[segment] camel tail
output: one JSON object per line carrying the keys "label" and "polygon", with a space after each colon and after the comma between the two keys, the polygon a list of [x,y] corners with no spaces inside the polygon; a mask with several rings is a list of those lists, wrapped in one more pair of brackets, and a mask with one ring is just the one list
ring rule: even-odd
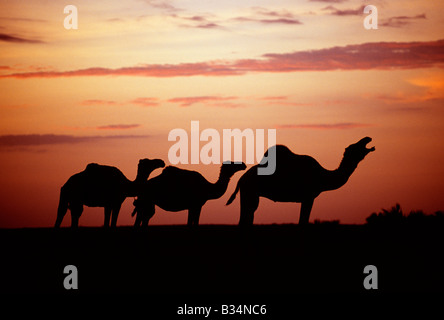
{"label": "camel tail", "polygon": [[63,187],[62,187],[60,192],[59,207],[58,205],[57,218],[55,224],[55,228],[59,228],[68,209],[69,203],[66,192],[67,192],[65,188]]}
{"label": "camel tail", "polygon": [[231,196],[230,197],[226,204],[227,206],[231,204],[234,200],[235,199],[237,194],[239,190],[239,181],[238,183],[235,190]]}

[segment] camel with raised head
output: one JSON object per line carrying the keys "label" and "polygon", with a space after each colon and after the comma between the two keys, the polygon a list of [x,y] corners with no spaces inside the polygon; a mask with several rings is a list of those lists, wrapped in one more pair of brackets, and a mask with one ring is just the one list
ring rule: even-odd
{"label": "camel with raised head", "polygon": [[235,199],[236,195],[240,190],[240,216],[239,225],[246,226],[253,224],[254,214],[259,204],[259,198],[264,197],[277,202],[297,202],[301,204],[299,223],[303,225],[308,223],[314,200],[321,192],[337,189],[344,185],[366,155],[375,150],[375,147],[367,148],[366,145],[371,142],[372,138],[366,137],[346,148],[341,163],[336,170],[326,170],[311,156],[295,154],[284,145],[276,145],[267,150],[264,156],[265,160],[268,154],[274,154],[269,150],[274,147],[276,166],[276,171],[270,175],[258,175],[257,170],[263,163],[254,166],[242,175],[234,192],[228,200],[227,206]]}
{"label": "camel with raised head", "polygon": [[201,174],[195,171],[186,170],[171,166],[166,167],[159,176],[153,178],[147,181],[142,188],[140,194],[135,202],[135,208],[132,215],[137,214],[135,222],[135,226],[147,226],[150,219],[155,214],[155,205],[167,211],[177,212],[183,210],[188,210],[188,215],[187,226],[193,226],[198,225],[202,207],[208,200],[220,198],[226,191],[231,177],[238,171],[245,170],[247,166],[243,163],[238,163],[224,162],[221,167],[219,177],[216,183],[211,183],[204,178]]}
{"label": "camel with raised head", "polygon": [[154,170],[165,166],[164,161],[159,159],[140,159],[138,165],[137,178],[133,181],[128,180],[122,172],[116,167],[101,165],[95,163],[91,163],[86,166],[85,170],[71,176],[68,180],[62,187],[60,193],[60,198],[55,226],[59,228],[68,209],[70,209],[71,215],[71,227],[78,227],[78,221],[83,211],[83,205],[91,207],[104,207],[105,218],[104,221],[104,226],[109,227],[111,217],[111,226],[115,227],[121,206],[126,197],[132,196],[136,196],[140,188]]}

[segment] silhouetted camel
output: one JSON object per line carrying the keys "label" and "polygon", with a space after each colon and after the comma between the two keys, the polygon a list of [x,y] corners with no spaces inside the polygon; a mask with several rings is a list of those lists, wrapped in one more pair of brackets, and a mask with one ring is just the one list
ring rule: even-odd
{"label": "silhouetted camel", "polygon": [[137,195],[138,189],[148,178],[152,171],[165,166],[164,161],[159,159],[139,159],[137,178],[133,181],[128,180],[120,170],[115,167],[101,165],[94,163],[88,164],[85,170],[70,177],[61,189],[57,218],[55,224],[56,229],[60,226],[68,208],[71,210],[71,227],[77,227],[79,218],[83,211],[83,205],[91,207],[104,207],[105,216],[104,223],[105,228],[109,226],[111,214],[112,215],[111,226],[115,228],[121,205],[126,197]]}
{"label": "silhouetted camel", "polygon": [[324,169],[315,159],[309,156],[293,154],[286,146],[280,145],[273,146],[265,153],[263,161],[272,147],[276,150],[276,169],[273,175],[257,175],[257,168],[264,165],[262,162],[246,171],[240,179],[234,192],[228,201],[227,206],[234,200],[238,191],[240,190],[241,206],[239,225],[246,226],[253,224],[254,215],[259,203],[259,197],[264,197],[277,202],[301,202],[299,224],[307,224],[314,200],[321,192],[338,189],[346,183],[358,164],[369,152],[374,151],[374,147],[369,149],[365,146],[373,139],[366,137],[346,148],[341,162],[338,168],[332,171]]}
{"label": "silhouetted camel", "polygon": [[186,170],[171,166],[166,167],[160,175],[149,180],[145,183],[138,198],[134,203],[136,207],[133,212],[133,217],[137,212],[135,226],[147,226],[150,218],[155,214],[155,204],[164,210],[176,212],[183,210],[188,210],[188,219],[187,223],[189,226],[198,225],[202,207],[209,199],[218,199],[225,193],[231,177],[238,171],[247,169],[245,163],[234,163],[228,162],[222,164],[219,177],[217,183],[210,183],[199,173],[195,171]]}

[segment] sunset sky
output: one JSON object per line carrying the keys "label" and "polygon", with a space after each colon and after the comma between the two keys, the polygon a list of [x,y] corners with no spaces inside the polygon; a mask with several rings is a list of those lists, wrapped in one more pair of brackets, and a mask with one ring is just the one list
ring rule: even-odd
{"label": "sunset sky", "polygon": [[[294,153],[311,155],[327,169],[337,169],[346,146],[366,136],[372,137],[376,150],[361,163],[346,185],[340,189],[322,194],[315,201],[310,220],[339,220],[343,223],[363,223],[371,213],[399,202],[405,211],[421,209],[428,213],[444,209],[444,124],[444,1],[398,0],[251,0],[197,1],[193,0],[61,1],[34,0],[30,1],[0,1],[0,161],[2,168],[0,178],[0,228],[51,227],[55,221],[60,188],[72,174],[82,171],[91,162],[116,166],[131,180],[135,179],[138,160],[142,158],[162,158],[168,165],[168,150],[175,143],[168,140],[168,133],[177,127],[190,131],[190,121],[199,120],[201,129],[214,128],[222,134],[223,129],[277,129],[277,143],[287,145]],[[239,198],[230,206],[224,205],[242,174],[236,173],[222,199],[209,201],[202,209],[200,224],[237,224],[239,217]],[[294,223],[298,222],[300,203],[277,203],[262,198],[254,223]],[[184,224],[188,214],[166,212],[158,209],[151,224]],[[99,226],[103,224],[103,208],[85,208],[80,221],[80,226]],[[181,168],[200,171],[209,181],[217,181],[220,164],[194,165],[180,164]],[[368,3],[378,8],[378,30],[365,30],[363,9]],[[78,30],[64,28],[64,8],[69,3],[78,8]],[[117,225],[131,225],[132,198],[128,198],[122,208]],[[71,220],[66,216],[63,225],[68,226]]]}

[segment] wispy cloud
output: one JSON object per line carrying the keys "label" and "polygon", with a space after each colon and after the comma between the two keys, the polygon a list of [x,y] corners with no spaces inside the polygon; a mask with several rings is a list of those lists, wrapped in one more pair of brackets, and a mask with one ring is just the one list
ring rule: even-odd
{"label": "wispy cloud", "polygon": [[179,97],[173,98],[168,100],[168,102],[175,103],[179,104],[182,107],[187,107],[198,103],[211,104],[211,105],[218,104],[221,106],[223,105],[222,102],[226,103],[227,101],[231,101],[237,99],[237,97],[231,97],[209,96],[192,96],[190,97]]}
{"label": "wispy cloud", "polygon": [[140,124],[112,124],[110,125],[98,126],[97,129],[102,130],[124,130],[137,128],[141,126]]}
{"label": "wispy cloud", "polygon": [[13,147],[36,146],[46,145],[65,144],[73,144],[104,140],[115,139],[123,139],[142,138],[146,138],[150,136],[146,135],[124,135],[102,136],[78,136],[68,135],[46,134],[31,134],[27,135],[0,135],[0,147]]}
{"label": "wispy cloud", "polygon": [[347,1],[349,0],[308,0],[311,2],[317,2],[332,3],[342,3]]}
{"label": "wispy cloud", "polygon": [[92,99],[88,99],[90,100],[85,100],[80,103],[83,105],[107,105],[109,106],[117,105],[121,104],[115,101],[109,100]]}
{"label": "wispy cloud", "polygon": [[211,29],[220,28],[225,28],[219,23],[221,22],[216,21],[213,16],[205,15],[201,14],[199,15],[187,16],[175,14],[173,14],[169,16],[175,18],[180,21],[179,26],[189,28]]}
{"label": "wispy cloud", "polygon": [[259,98],[259,100],[270,101],[284,101],[288,100],[289,97],[287,96],[265,96],[267,97],[263,97]]}
{"label": "wispy cloud", "polygon": [[43,43],[43,41],[32,39],[25,38],[20,36],[12,35],[10,34],[0,33],[0,41],[14,43],[26,43],[30,44]]}
{"label": "wispy cloud", "polygon": [[244,17],[238,17],[233,19],[234,20],[240,22],[256,22],[264,24],[282,24],[299,25],[303,23],[298,20],[299,19],[281,18],[274,18],[272,19],[268,18],[264,18]]}
{"label": "wispy cloud", "polygon": [[209,22],[205,23],[201,23],[196,25],[190,26],[192,25],[182,25],[185,27],[189,27],[203,29],[214,29],[223,28],[222,26],[216,23],[212,22]]}
{"label": "wispy cloud", "polygon": [[235,65],[228,62],[225,64],[221,62],[204,62],[200,63],[165,64],[146,65],[142,65],[131,67],[124,67],[115,69],[96,67],[67,71],[53,71],[31,72],[17,73],[5,75],[1,75],[0,77],[31,78],[47,78],[89,76],[132,76],[155,77],[172,77],[204,75],[205,76],[217,76],[243,74],[246,73],[241,70],[236,70]]}
{"label": "wispy cloud", "polygon": [[206,13],[204,14],[187,15],[182,13],[173,13],[168,16],[179,21],[179,26],[190,28],[213,29],[219,29],[228,30],[230,29],[229,25],[234,22],[241,23],[256,23],[272,25],[273,24],[277,24],[298,25],[302,23],[294,14],[287,10],[275,11],[277,10],[271,10],[261,7],[253,7],[249,15],[225,19],[219,18],[213,14]]}
{"label": "wispy cloud", "polygon": [[289,11],[285,10],[278,11],[274,10],[270,10],[262,7],[252,7],[253,13],[249,16],[242,16],[231,19],[238,22],[255,22],[265,24],[278,24],[299,25],[303,23],[293,14]]}
{"label": "wispy cloud", "polygon": [[380,26],[391,27],[397,27],[395,28],[403,27],[412,23],[418,20],[423,20],[427,19],[426,15],[425,13],[414,16],[397,16],[382,20],[379,24]]}
{"label": "wispy cloud", "polygon": [[[127,102],[127,103],[132,104],[138,105],[144,107],[150,107],[157,106],[161,103],[160,102],[158,98],[150,97],[139,97],[134,99]],[[94,106],[92,105],[101,106],[120,106],[125,104],[125,102],[120,102],[112,100],[96,99],[89,99],[81,102],[82,105],[89,106]]]}
{"label": "wispy cloud", "polygon": [[152,97],[140,97],[130,101],[130,103],[138,105],[145,107],[151,107],[158,106],[160,103],[158,98]]}
{"label": "wispy cloud", "polygon": [[321,10],[328,11],[328,14],[338,16],[353,16],[362,15],[365,7],[365,5],[360,6],[359,8],[353,9],[337,9],[336,7],[329,5]]}
{"label": "wispy cloud", "polygon": [[141,0],[153,8],[162,10],[170,12],[182,11],[183,10],[179,8],[174,5],[173,6],[173,1],[167,0]]}
{"label": "wispy cloud", "polygon": [[274,105],[293,106],[297,107],[302,106],[312,106],[315,104],[311,103],[306,103],[291,101],[289,96],[269,96],[265,97],[262,97],[257,99],[263,101],[270,105]]}
{"label": "wispy cloud", "polygon": [[8,17],[2,16],[1,18],[0,16],[0,21],[3,20],[9,21],[26,22],[30,22],[47,23],[48,21],[48,20],[32,18],[16,17]]}
{"label": "wispy cloud", "polygon": [[229,76],[242,75],[253,72],[272,73],[310,71],[350,70],[373,70],[408,69],[438,67],[442,69],[444,58],[444,40],[423,42],[375,42],[322,49],[287,53],[268,53],[257,59],[247,59],[231,61],[214,61],[195,63],[142,65],[131,67],[126,67],[114,69],[106,68],[93,68],[65,71],[43,71],[18,73],[2,74],[0,78],[42,78],[102,76],[127,76],[160,77],[211,76]]}
{"label": "wispy cloud", "polygon": [[371,124],[355,123],[337,123],[329,124],[322,123],[318,124],[290,124],[276,125],[275,127],[278,129],[302,129],[323,130],[342,130],[359,128],[372,126]]}

